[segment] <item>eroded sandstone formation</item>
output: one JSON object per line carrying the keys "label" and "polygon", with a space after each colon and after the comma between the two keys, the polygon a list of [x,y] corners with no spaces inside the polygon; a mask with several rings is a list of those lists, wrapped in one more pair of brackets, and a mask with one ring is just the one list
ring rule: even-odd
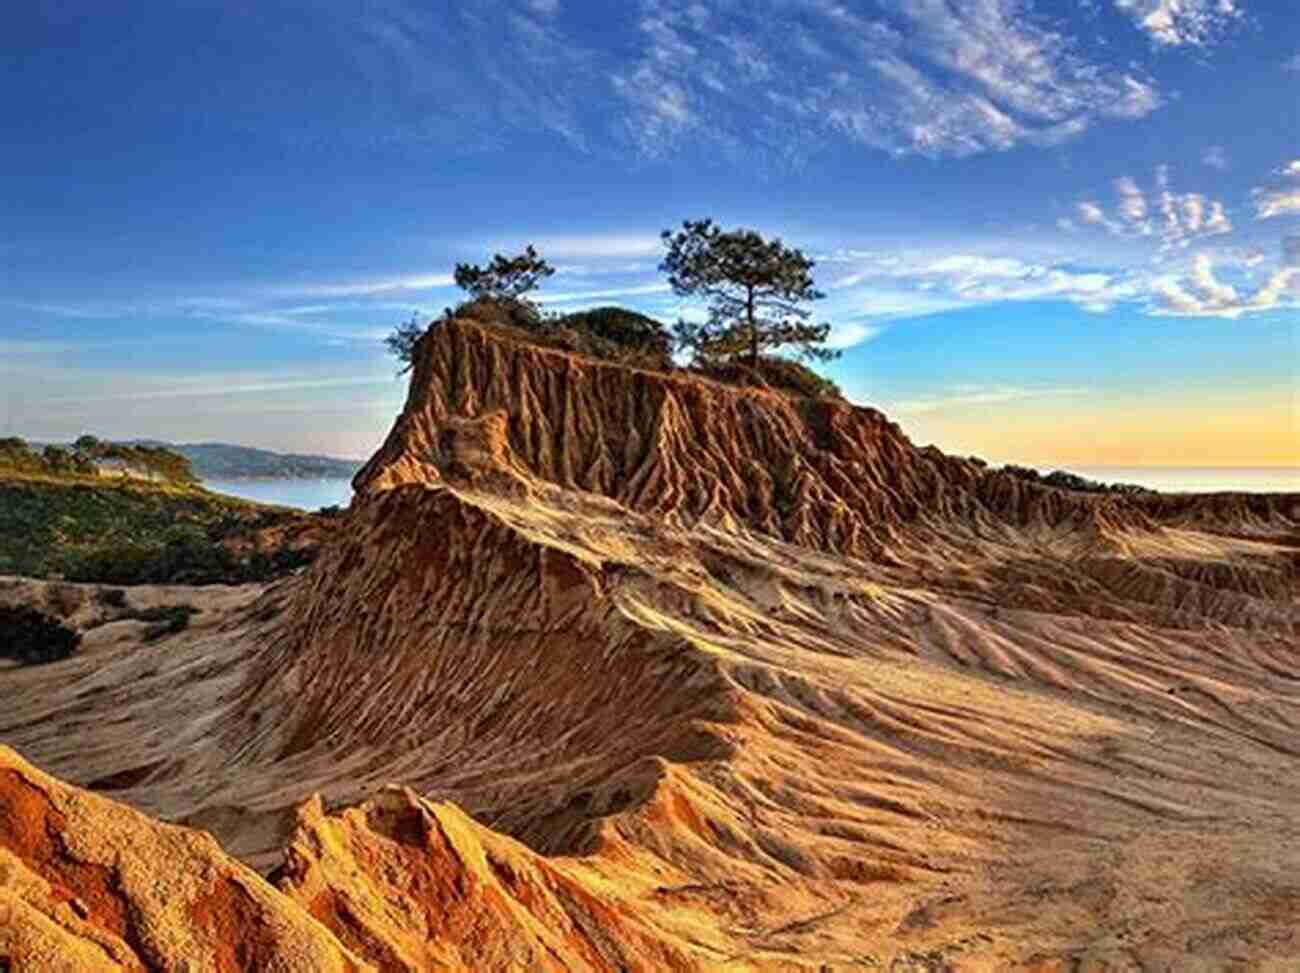
{"label": "eroded sandstone formation", "polygon": [[[480,322],[443,323],[421,343],[407,404],[384,445],[360,474],[347,520],[310,570],[267,590],[231,591],[197,629],[150,657],[125,630],[87,636],[87,652],[46,671],[0,672],[11,706],[0,737],[49,770],[167,819],[212,831],[225,847],[59,785],[6,754],[5,761],[64,803],[0,803],[0,844],[19,860],[23,901],[74,950],[111,948],[114,963],[180,969],[164,948],[111,916],[74,928],[55,887],[91,904],[99,883],[32,839],[34,807],[95,806],[95,816],[64,815],[54,831],[98,849],[117,820],[184,865],[176,901],[203,900],[221,875],[221,920],[173,955],[219,970],[221,942],[241,943],[247,969],[305,969],[298,956],[383,970],[744,970],[1263,969],[1300,960],[1300,863],[1294,807],[1300,806],[1300,665],[1295,652],[1300,496],[1100,497],[1046,488],[913,444],[877,411],[620,368],[537,347]],[[150,914],[147,889],[119,886],[132,916]],[[98,851],[82,860],[116,875],[123,863]]]}

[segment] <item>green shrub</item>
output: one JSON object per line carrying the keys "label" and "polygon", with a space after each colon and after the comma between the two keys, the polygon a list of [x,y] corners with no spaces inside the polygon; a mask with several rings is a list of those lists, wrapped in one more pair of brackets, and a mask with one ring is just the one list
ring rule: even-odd
{"label": "green shrub", "polygon": [[620,349],[657,362],[664,368],[671,368],[672,337],[660,322],[644,314],[614,306],[606,306],[560,316],[555,319],[555,324],[581,333]]}
{"label": "green shrub", "polygon": [[103,588],[98,591],[96,595],[96,599],[98,603],[105,607],[119,610],[127,608],[126,591],[120,588]]}
{"label": "green shrub", "polygon": [[692,366],[692,370],[711,379],[733,385],[770,388],[808,398],[843,398],[841,391],[834,382],[823,377],[807,366],[794,360],[775,357],[762,357],[756,367],[736,361],[730,361],[713,363],[699,362]]}
{"label": "green shrub", "polygon": [[121,617],[152,623],[144,631],[142,638],[144,642],[154,642],[187,629],[192,616],[199,613],[200,609],[188,604],[180,604],[135,611]]}
{"label": "green shrub", "polygon": [[1110,484],[1092,480],[1064,470],[1056,470],[1046,475],[1040,474],[1037,470],[1013,464],[1008,464],[1000,471],[1020,479],[1059,489],[1085,493],[1128,495],[1136,495],[1153,492],[1147,488],[1134,484],[1118,483]]}
{"label": "green shrub", "polygon": [[81,639],[80,634],[51,617],[29,606],[0,606],[0,656],[16,659],[25,664],[44,664],[68,658],[76,651]]}

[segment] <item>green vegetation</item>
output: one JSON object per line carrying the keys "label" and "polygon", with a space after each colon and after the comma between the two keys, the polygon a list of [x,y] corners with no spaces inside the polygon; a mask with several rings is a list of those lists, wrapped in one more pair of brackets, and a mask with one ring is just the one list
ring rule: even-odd
{"label": "green vegetation", "polygon": [[1014,476],[1020,479],[1050,487],[1078,492],[1101,494],[1136,495],[1155,492],[1139,485],[1120,483],[1108,484],[1092,480],[1064,470],[1057,470],[1045,475],[1032,468],[1009,464],[1001,468],[1001,472]]}
{"label": "green vegetation", "polygon": [[457,264],[454,273],[455,283],[476,299],[484,298],[497,301],[517,301],[526,300],[523,295],[537,288],[547,278],[555,274],[555,269],[540,256],[532,245],[528,245],[522,253],[509,257],[498,253],[486,267],[470,264]]}
{"label": "green vegetation", "polygon": [[160,606],[148,609],[132,610],[120,616],[119,619],[132,619],[150,623],[143,633],[142,640],[146,642],[155,642],[182,631],[188,627],[191,617],[199,613],[200,609],[188,604]]}
{"label": "green vegetation", "polygon": [[121,476],[160,480],[175,484],[192,484],[198,482],[190,463],[185,457],[160,445],[108,443],[89,435],[82,435],[70,448],[49,444],[39,453],[19,437],[0,438],[0,472],[18,473],[63,478],[80,478],[102,476]]}
{"label": "green vegetation", "polygon": [[[538,287],[547,278],[555,273],[555,269],[540,256],[532,245],[528,245],[522,253],[512,256],[497,253],[487,266],[463,263],[455,265],[454,282],[472,296],[468,305],[491,307],[496,316],[505,316],[511,325],[533,333],[544,320],[537,306],[524,295]],[[384,339],[387,348],[400,362],[399,376],[410,370],[414,360],[416,345],[426,330],[421,324],[418,314],[414,313],[409,320],[401,324]],[[446,309],[444,318],[461,313],[466,305],[462,305],[456,312]]]}
{"label": "green vegetation", "polygon": [[311,555],[291,549],[282,541],[267,551],[243,540],[259,530],[297,526],[310,522],[311,516],[217,495],[192,485],[164,484],[125,479],[63,479],[41,474],[0,473],[0,573],[122,585],[174,583],[188,584],[233,583],[268,580],[306,563]]}
{"label": "green vegetation", "polygon": [[661,233],[667,252],[660,266],[678,296],[707,298],[710,316],[703,324],[681,320],[674,329],[678,346],[700,360],[713,364],[740,361],[754,369],[768,350],[792,347],[805,359],[830,361],[840,354],[824,347],[831,325],[807,323],[811,311],[804,305],[825,295],[815,288],[811,272],[815,263],[798,249],[785,246],[779,238],[768,240],[754,230],[725,231],[710,219],[683,222],[681,231]]}
{"label": "green vegetation", "polygon": [[61,660],[73,655],[80,642],[80,634],[30,606],[0,606],[0,657],[10,658],[26,664],[42,664]]}
{"label": "green vegetation", "polygon": [[[656,319],[625,308],[607,306],[564,314],[546,314],[526,296],[555,271],[531,246],[512,258],[498,253],[487,267],[460,263],[456,268],[455,281],[471,295],[471,300],[443,311],[441,322],[463,317],[491,327],[503,327],[533,343],[632,367],[663,372],[679,371],[673,352],[689,353],[693,359],[686,371],[731,384],[774,389],[808,398],[843,397],[835,384],[801,363],[772,352],[792,347],[804,359],[829,362],[840,354],[824,346],[831,326],[808,323],[807,303],[824,296],[812,286],[812,260],[777,239],[769,241],[750,229],[726,232],[709,220],[684,222],[682,232],[662,234],[669,251],[661,265],[678,295],[706,297],[710,303],[709,319],[701,325],[679,320],[672,333]],[[412,368],[418,342],[438,320],[425,327],[416,313],[387,336],[384,343],[401,364],[399,376]]]}
{"label": "green vegetation", "polygon": [[838,385],[798,361],[772,356],[761,356],[756,364],[740,361],[711,362],[707,360],[695,362],[691,370],[713,380],[740,386],[770,388],[812,399],[833,398],[844,398]]}

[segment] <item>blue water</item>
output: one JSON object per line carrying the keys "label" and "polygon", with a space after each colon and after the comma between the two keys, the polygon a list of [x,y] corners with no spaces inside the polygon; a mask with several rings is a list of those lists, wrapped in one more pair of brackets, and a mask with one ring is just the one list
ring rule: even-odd
{"label": "blue water", "polygon": [[[1133,483],[1164,492],[1300,492],[1300,467],[1254,468],[1097,467],[1066,467],[1069,471],[1088,478],[1109,483]],[[246,480],[204,480],[204,487],[218,492],[264,503],[315,511],[324,506],[348,506],[352,496],[351,482],[345,479],[250,479]],[[1041,470],[1045,473],[1058,467],[1044,466]]]}
{"label": "blue water", "polygon": [[202,485],[212,491],[263,503],[297,508],[313,511],[325,506],[347,507],[352,497],[351,481],[347,479],[241,479],[237,480],[205,480]]}

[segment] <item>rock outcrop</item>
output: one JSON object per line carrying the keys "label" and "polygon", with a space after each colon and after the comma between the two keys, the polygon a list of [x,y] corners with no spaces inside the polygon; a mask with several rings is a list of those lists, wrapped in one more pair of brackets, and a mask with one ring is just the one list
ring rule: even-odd
{"label": "rock outcrop", "polygon": [[[61,840],[115,848],[127,820],[138,843],[184,863],[175,901],[201,900],[219,875],[240,888],[175,956],[110,913],[90,931],[66,925],[46,954],[4,952],[27,933],[0,932],[0,954],[17,969],[45,969],[26,957],[111,946],[113,962],[170,969],[230,940],[251,969],[292,969],[302,953],[379,970],[815,970],[1214,969],[1300,963],[1300,875],[1293,810],[1299,798],[1300,665],[1295,654],[1299,497],[1099,497],[1046,488],[914,445],[877,411],[627,369],[540,347],[486,324],[453,320],[421,341],[407,404],[384,445],[357,477],[354,506],[310,570],[264,591],[231,592],[229,605],[152,657],[125,633],[86,636],[87,653],[44,671],[0,672],[13,708],[0,718],[0,738],[50,770],[168,819],[211,830],[231,852],[270,876],[269,886],[207,840],[61,786],[6,755],[7,764],[59,798]],[[0,805],[0,844],[19,859],[26,906],[52,926],[69,919],[56,887],[89,904],[107,880],[52,864],[28,800]],[[117,880],[131,917],[150,914],[149,882]],[[144,876],[147,862],[95,851],[79,861]]]}

